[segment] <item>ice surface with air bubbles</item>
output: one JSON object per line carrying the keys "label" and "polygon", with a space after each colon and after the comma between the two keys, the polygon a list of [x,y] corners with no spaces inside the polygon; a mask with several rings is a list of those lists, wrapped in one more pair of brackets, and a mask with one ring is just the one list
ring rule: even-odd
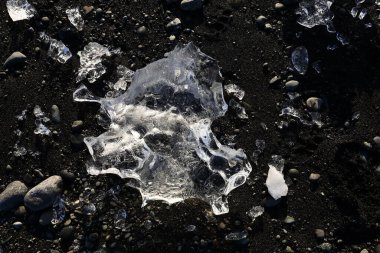
{"label": "ice surface with air bubbles", "polygon": [[240,149],[233,149],[220,143],[211,130],[212,122],[225,114],[228,108],[223,96],[222,78],[216,61],[203,53],[193,44],[179,45],[164,58],[150,64],[134,73],[131,84],[126,92],[116,97],[99,98],[95,96],[83,85],[76,90],[73,95],[75,101],[100,103],[100,124],[108,129],[98,137],[86,137],[85,142],[92,157],[87,164],[87,171],[93,175],[111,173],[130,179],[129,184],[141,192],[144,207],[149,201],[160,200],[170,204],[190,198],[197,198],[209,203],[215,215],[229,212],[227,196],[232,190],[244,184],[252,169],[245,153]]}
{"label": "ice surface with air bubbles", "polygon": [[13,21],[18,21],[32,18],[37,12],[35,8],[26,0],[8,0],[6,4],[9,16],[10,16]]}

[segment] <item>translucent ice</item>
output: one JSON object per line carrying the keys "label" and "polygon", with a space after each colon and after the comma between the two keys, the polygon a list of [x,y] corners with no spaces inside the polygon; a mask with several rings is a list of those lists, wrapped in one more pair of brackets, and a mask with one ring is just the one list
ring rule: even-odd
{"label": "translucent ice", "polygon": [[225,86],[225,89],[228,95],[232,95],[240,100],[242,100],[245,94],[244,89],[243,91],[240,87],[235,84],[229,84]]}
{"label": "translucent ice", "polygon": [[41,109],[40,106],[36,105],[34,108],[33,112],[36,119],[35,120],[36,129],[34,131],[35,134],[38,135],[51,135],[51,132],[44,124],[50,121],[49,118],[46,117],[44,113]]}
{"label": "translucent ice", "polygon": [[106,67],[102,64],[102,60],[103,56],[110,56],[111,54],[108,48],[101,45],[95,42],[91,42],[85,46],[83,51],[78,52],[80,59],[80,67],[76,81],[79,82],[87,78],[90,83],[93,83],[101,76],[106,72]]}
{"label": "translucent ice", "polygon": [[60,197],[58,197],[55,201],[53,205],[53,217],[51,221],[51,222],[53,225],[58,224],[62,222],[63,222],[66,213],[65,212],[65,200]]}
{"label": "translucent ice", "polygon": [[344,35],[341,33],[337,32],[336,35],[337,40],[343,45],[348,45],[350,43],[348,38]]}
{"label": "translucent ice", "polygon": [[124,94],[113,98],[100,98],[92,95],[84,85],[73,93],[74,100],[100,103],[101,107],[100,111],[108,121],[106,132],[97,137],[86,137],[85,142],[93,159],[87,163],[87,171],[93,175],[108,173],[116,174],[123,178],[131,179],[129,184],[141,192],[143,205],[152,200],[161,200],[170,204],[189,198],[199,198],[211,204],[214,214],[223,214],[229,211],[226,195],[245,182],[252,169],[245,153],[240,149],[236,150],[223,145],[217,140],[210,128],[213,121],[226,113],[227,106],[224,100],[220,73],[216,61],[203,53],[194,44],[190,44],[178,46],[164,58],[148,65],[144,68],[136,71],[130,86]]}
{"label": "translucent ice", "polygon": [[9,15],[13,21],[17,21],[31,18],[37,13],[34,7],[26,0],[8,0],[6,4]]}
{"label": "translucent ice", "polygon": [[79,8],[80,7],[75,7],[77,8],[71,8],[66,10],[66,14],[67,14],[69,20],[73,26],[77,28],[79,31],[83,30],[84,25],[84,21],[80,13]]}
{"label": "translucent ice", "polygon": [[300,15],[298,22],[299,24],[308,28],[311,28],[315,26],[321,25],[325,25],[330,33],[335,31],[332,20],[334,17],[333,13],[330,10],[331,4],[332,6],[333,1],[325,0],[304,0],[299,3],[299,7],[296,11],[296,14]]}
{"label": "translucent ice", "polygon": [[268,174],[266,181],[266,185],[268,189],[269,194],[276,200],[282,197],[287,195],[288,191],[288,186],[286,185],[284,177],[282,173],[284,166],[284,160],[279,156],[272,156],[272,161],[269,165],[269,169]]}
{"label": "translucent ice", "polygon": [[308,66],[309,59],[308,56],[308,52],[306,48],[302,46],[298,47],[292,52],[291,57],[292,62],[294,67],[297,71],[298,72],[303,75],[306,73]]}
{"label": "translucent ice", "polygon": [[264,208],[260,206],[255,206],[251,208],[252,209],[248,211],[247,214],[252,220],[253,223],[257,217],[261,216],[264,212]]}
{"label": "translucent ice", "polygon": [[135,72],[131,70],[124,66],[120,65],[117,68],[117,74],[119,78],[119,79],[115,84],[111,84],[110,87],[116,90],[126,90],[128,85],[132,80],[134,73]]}
{"label": "translucent ice", "polygon": [[44,33],[40,33],[40,37],[45,43],[49,44],[48,55],[48,56],[62,64],[67,62],[72,56],[72,54],[68,47],[61,41],[52,38]]}
{"label": "translucent ice", "polygon": [[246,231],[243,231],[239,232],[234,232],[230,233],[225,236],[225,239],[231,241],[237,241],[247,238],[248,235]]}

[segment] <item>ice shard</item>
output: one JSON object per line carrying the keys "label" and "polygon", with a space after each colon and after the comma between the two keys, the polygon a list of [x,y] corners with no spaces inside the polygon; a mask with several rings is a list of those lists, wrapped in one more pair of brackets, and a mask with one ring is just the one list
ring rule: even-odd
{"label": "ice shard", "polygon": [[117,97],[101,98],[93,96],[83,84],[73,95],[74,100],[101,103],[100,113],[109,120],[102,121],[108,127],[106,132],[97,137],[86,137],[85,141],[92,158],[87,164],[87,169],[90,174],[95,175],[110,173],[116,174],[123,178],[130,178],[129,185],[139,190],[142,196],[142,206],[146,205],[149,201],[160,200],[170,204],[190,198],[196,198],[209,202],[215,215],[229,212],[226,196],[234,189],[244,184],[252,169],[245,153],[240,149],[236,150],[221,144],[211,130],[212,122],[226,113],[228,107],[224,99],[220,70],[215,60],[201,52],[194,44],[190,43],[186,45],[179,45],[164,58],[148,65],[144,68],[136,71],[131,84],[125,93]]}
{"label": "ice shard", "polygon": [[42,32],[41,34],[40,32],[40,37],[45,43],[49,45],[48,54],[48,56],[62,64],[66,63],[72,56],[72,54],[69,48],[61,41],[54,39]]}
{"label": "ice shard", "polygon": [[90,83],[93,83],[101,76],[106,72],[106,67],[102,64],[103,56],[111,56],[110,50],[106,47],[99,44],[95,42],[91,42],[85,46],[83,51],[78,52],[78,56],[80,57],[80,67],[76,81],[79,82],[87,78]]}
{"label": "ice shard", "polygon": [[299,3],[299,7],[296,11],[296,14],[300,15],[298,22],[299,24],[308,28],[311,28],[315,26],[321,25],[325,25],[330,33],[335,31],[332,20],[334,17],[334,15],[330,9],[333,1],[325,0],[304,0]]}
{"label": "ice shard", "polygon": [[66,13],[70,22],[78,31],[82,31],[84,27],[84,21],[80,13],[79,8],[80,7],[75,7],[77,8],[71,8],[66,10]]}
{"label": "ice shard", "polygon": [[299,47],[298,47],[292,52],[291,57],[292,62],[294,67],[297,71],[299,73],[303,75],[306,73],[308,66],[309,61],[308,52],[306,48],[302,46],[301,46]]}
{"label": "ice shard", "polygon": [[17,21],[32,18],[37,12],[33,6],[26,0],[8,0],[6,4],[9,15],[13,21]]}

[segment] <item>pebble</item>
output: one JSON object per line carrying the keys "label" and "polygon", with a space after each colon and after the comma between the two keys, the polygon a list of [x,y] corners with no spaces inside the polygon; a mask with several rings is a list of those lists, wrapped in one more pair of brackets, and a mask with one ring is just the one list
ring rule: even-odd
{"label": "pebble", "polygon": [[380,253],[380,244],[378,244],[375,248],[375,253]]}
{"label": "pebble", "polygon": [[60,115],[60,111],[58,106],[56,105],[52,105],[51,110],[51,117],[53,122],[55,123],[59,123],[61,120]]}
{"label": "pebble", "polygon": [[27,193],[28,189],[25,185],[25,184],[20,181],[14,181],[7,185],[7,186],[4,191],[0,194],[0,211],[8,211],[19,206],[23,201],[25,194]]}
{"label": "pebble", "polygon": [[203,0],[182,0],[180,5],[182,10],[187,11],[195,11],[201,9],[203,5]]}
{"label": "pebble", "polygon": [[19,221],[17,221],[13,223],[12,226],[16,229],[20,229],[23,225],[23,223]]}
{"label": "pebble", "polygon": [[375,136],[373,139],[373,140],[375,144],[376,147],[377,145],[377,148],[380,148],[380,136]]}
{"label": "pebble", "polygon": [[325,233],[324,230],[320,229],[315,229],[314,233],[315,233],[316,238],[321,239],[323,239],[325,237]]}
{"label": "pebble", "polygon": [[25,216],[27,212],[26,213],[26,208],[23,206],[19,206],[16,210],[14,214],[15,214],[16,217],[23,217]]}
{"label": "pebble", "polygon": [[267,20],[267,18],[265,16],[261,15],[257,18],[256,19],[256,23],[258,26],[262,26],[262,28],[265,24]]}
{"label": "pebble", "polygon": [[278,82],[282,79],[280,77],[276,76],[274,76],[269,82],[270,85],[274,85],[278,83],[280,83]]}
{"label": "pebble", "polygon": [[41,18],[41,20],[45,25],[48,24],[50,20],[49,19],[47,16],[45,16]]}
{"label": "pebble", "polygon": [[293,253],[294,252],[292,248],[289,246],[287,246],[285,250],[286,253]]}
{"label": "pebble", "polygon": [[75,230],[73,226],[69,226],[62,228],[62,230],[60,232],[60,237],[63,243],[66,244],[70,244],[74,239],[74,234]]}
{"label": "pebble", "polygon": [[290,172],[288,172],[290,177],[294,178],[298,176],[299,175],[299,171],[297,169],[293,168],[288,171]]}
{"label": "pebble", "polygon": [[63,182],[72,183],[75,181],[75,175],[71,172],[67,170],[61,170],[63,171],[59,171],[61,172],[59,173],[62,178],[65,181]]}
{"label": "pebble", "polygon": [[73,122],[71,127],[72,129],[72,131],[76,132],[80,132],[83,128],[83,124],[84,124],[82,120],[77,120]]}
{"label": "pebble", "polygon": [[285,221],[284,219],[284,223],[289,224],[291,224],[295,222],[295,219],[291,216],[286,216]]}
{"label": "pebble", "polygon": [[94,9],[94,7],[89,5],[85,5],[84,7],[83,5],[83,10],[86,15],[93,11]]}
{"label": "pebble", "polygon": [[181,25],[181,20],[179,18],[175,18],[175,19],[169,22],[166,26],[167,29],[170,30],[174,30],[179,29],[179,28]]}
{"label": "pebble", "polygon": [[326,242],[324,243],[323,243],[319,246],[320,248],[321,249],[326,252],[330,252],[332,248],[332,245],[330,243]]}
{"label": "pebble", "polygon": [[309,180],[312,182],[317,182],[320,178],[320,174],[316,173],[311,173],[309,177]]}
{"label": "pebble", "polygon": [[62,190],[62,178],[56,175],[48,178],[37,185],[30,190],[25,196],[24,200],[25,206],[33,211],[38,211],[46,208],[52,206],[52,205],[56,199],[60,194]]}
{"label": "pebble", "polygon": [[294,91],[298,88],[299,84],[299,82],[295,80],[291,80],[285,83],[285,87],[287,91]]}
{"label": "pebble", "polygon": [[145,34],[147,30],[145,26],[142,26],[138,28],[137,31],[138,34]]}
{"label": "pebble", "polygon": [[314,111],[318,111],[321,110],[323,102],[323,100],[319,98],[315,97],[311,97],[307,99],[306,104],[309,109]]}
{"label": "pebble", "polygon": [[27,57],[25,55],[18,51],[12,53],[6,60],[3,65],[5,69],[11,68],[25,63]]}
{"label": "pebble", "polygon": [[366,249],[364,249],[359,252],[361,253],[368,253],[370,252]]}
{"label": "pebble", "polygon": [[276,3],[275,6],[275,10],[283,10],[285,8],[284,4],[280,3]]}

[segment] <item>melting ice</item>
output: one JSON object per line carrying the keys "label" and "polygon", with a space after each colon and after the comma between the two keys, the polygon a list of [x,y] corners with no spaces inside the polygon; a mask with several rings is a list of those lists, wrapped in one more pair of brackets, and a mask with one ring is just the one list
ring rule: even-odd
{"label": "melting ice", "polygon": [[266,184],[269,194],[276,200],[282,197],[287,195],[288,191],[288,187],[285,182],[284,176],[282,173],[284,166],[284,158],[283,160],[281,156],[274,155],[273,157],[272,155],[272,161],[269,165],[269,169]]}
{"label": "melting ice", "polygon": [[68,47],[61,41],[59,41],[50,37],[44,33],[40,33],[40,37],[45,43],[49,44],[48,55],[48,56],[62,64],[66,63],[72,56],[72,54]]}
{"label": "melting ice", "polygon": [[102,64],[102,60],[103,56],[111,56],[111,53],[109,49],[95,42],[91,42],[85,46],[83,51],[78,52],[78,56],[80,57],[80,67],[76,81],[79,82],[87,78],[90,83],[93,83],[101,76],[106,72],[106,67]]}
{"label": "melting ice", "polygon": [[325,25],[330,33],[335,31],[332,20],[334,16],[330,9],[333,1],[325,0],[304,0],[299,3],[299,7],[296,11],[296,14],[300,15],[298,22],[299,24],[308,28],[311,28],[315,26],[321,25]]}
{"label": "melting ice", "polygon": [[71,8],[66,10],[66,14],[67,14],[69,20],[74,27],[77,28],[78,31],[82,31],[84,26],[84,21],[80,13],[79,8],[80,7],[75,7],[77,8]]}
{"label": "melting ice", "polygon": [[31,18],[37,13],[34,7],[26,0],[8,0],[6,4],[9,15],[13,21],[17,21]]}
{"label": "melting ice", "polygon": [[236,150],[221,144],[216,138],[211,130],[212,122],[226,113],[228,107],[224,99],[220,71],[215,60],[201,52],[197,47],[190,43],[186,45],[178,46],[163,59],[156,61],[137,71],[128,90],[120,96],[112,98],[101,98],[93,96],[83,84],[73,95],[75,101],[96,102],[101,104],[100,112],[108,118],[103,124],[108,126],[107,131],[97,137],[86,137],[85,142],[93,159],[87,163],[87,171],[93,175],[112,173],[131,180],[129,184],[140,191],[144,205],[153,200],[161,200],[171,204],[189,198],[199,198],[211,204],[214,214],[223,214],[229,211],[226,195],[234,189],[244,184],[252,169],[245,153],[240,149]]}

